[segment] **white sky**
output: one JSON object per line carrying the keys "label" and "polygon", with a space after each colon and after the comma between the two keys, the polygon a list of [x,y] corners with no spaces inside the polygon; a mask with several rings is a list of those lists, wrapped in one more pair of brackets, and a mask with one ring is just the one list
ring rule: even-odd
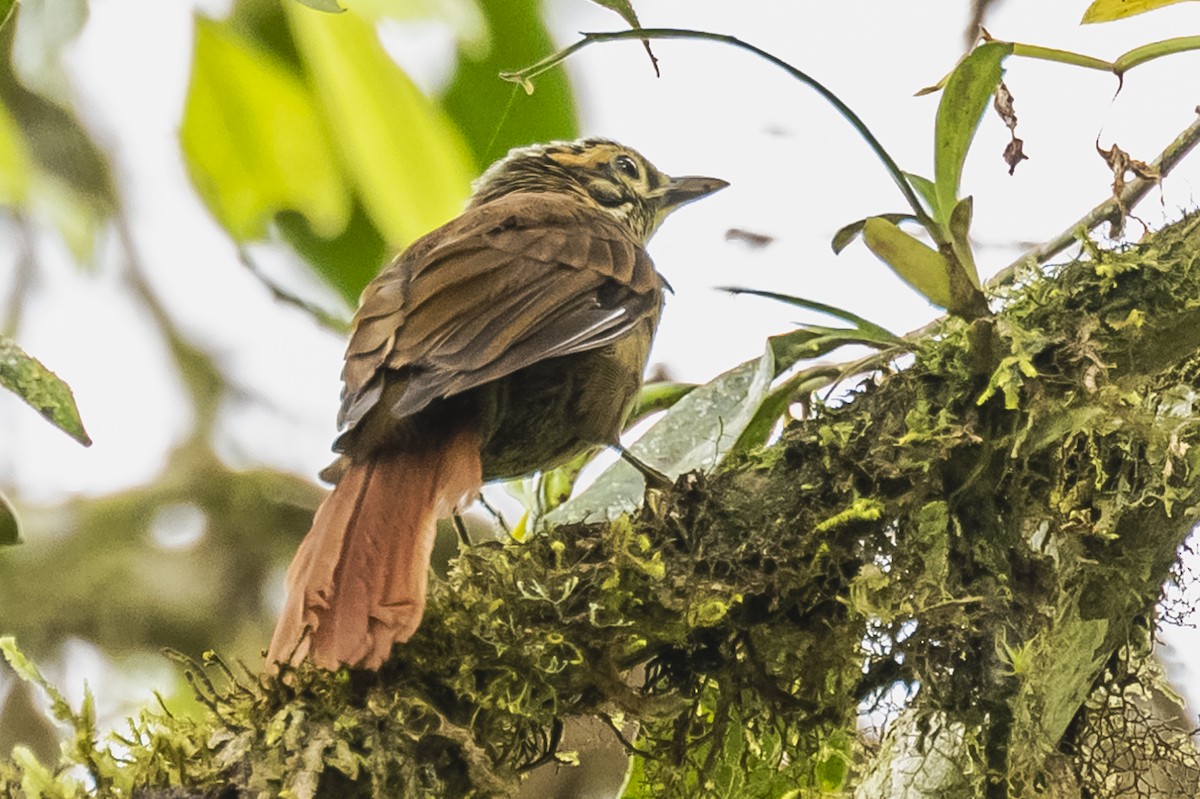
{"label": "white sky", "polygon": [[[681,380],[704,380],[761,352],[765,336],[787,330],[802,314],[762,299],[728,297],[712,287],[735,284],[792,293],[852,310],[899,333],[918,327],[938,315],[858,244],[835,258],[827,243],[839,226],[870,214],[905,209],[895,187],[848,125],[808,89],[752,55],[708,42],[654,42],[664,76],[656,81],[638,42],[592,46],[569,62],[587,134],[606,135],[634,146],[667,172],[710,174],[730,180],[732,187],[671,217],[650,247],[656,262],[674,286],[653,356]],[[230,399],[220,446],[237,463],[260,462],[310,476],[327,461],[337,400],[342,341],[315,329],[300,312],[278,306],[237,261],[234,250],[193,195],[180,162],[176,134],[186,79],[192,2],[162,0],[93,0],[91,21],[66,56],[72,84],[93,128],[115,158],[141,258],[170,311],[252,396]],[[72,385],[95,446],[85,451],[6,394],[0,396],[0,482],[26,503],[49,502],[77,493],[106,493],[153,477],[189,424],[182,397],[151,325],[128,300],[110,255],[89,273],[70,265],[56,240],[40,240],[35,301],[27,307],[18,340]],[[1029,157],[1010,179],[999,155],[1009,134],[991,113],[985,118],[964,175],[964,192],[974,194],[980,272],[986,276],[1007,264],[1023,247],[1056,234],[1105,197],[1111,179],[1093,148],[1097,135],[1147,161],[1194,118],[1200,53],[1156,61],[1132,71],[1115,101],[1115,78],[1066,66],[1009,59],[1007,76]],[[905,169],[930,175],[935,97],[913,98],[912,93],[944,76],[960,54],[966,2],[779,3],[766,0],[637,0],[643,25],[699,28],[737,35],[809,71],[857,110]],[[1085,2],[1007,0],[988,22],[994,37],[1076,50],[1109,59],[1136,45],[1200,29],[1200,6],[1188,3],[1113,25],[1078,27]],[[1194,206],[1200,155],[1194,155],[1138,212],[1151,226]],[[579,31],[623,28],[614,15],[582,0],[548,2],[553,31],[564,45]],[[1200,643],[1191,629],[1163,632],[1179,685],[1200,685]],[[764,250],[724,241],[724,231],[736,227],[775,237]],[[6,292],[11,261],[0,252],[0,299]],[[202,3],[211,14],[222,14],[223,2]],[[283,263],[273,265],[284,277],[296,275]]]}

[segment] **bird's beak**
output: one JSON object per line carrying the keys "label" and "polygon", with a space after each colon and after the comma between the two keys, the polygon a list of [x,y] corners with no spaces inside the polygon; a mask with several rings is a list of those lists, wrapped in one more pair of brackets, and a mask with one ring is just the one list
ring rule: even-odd
{"label": "bird's beak", "polygon": [[659,205],[662,212],[671,211],[683,205],[711,194],[730,185],[727,181],[717,178],[698,176],[687,176],[670,179],[659,200]]}

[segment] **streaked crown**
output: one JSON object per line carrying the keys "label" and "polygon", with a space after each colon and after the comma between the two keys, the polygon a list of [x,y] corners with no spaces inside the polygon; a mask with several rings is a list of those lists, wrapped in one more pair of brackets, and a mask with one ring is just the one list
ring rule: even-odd
{"label": "streaked crown", "polygon": [[490,167],[475,183],[471,205],[476,206],[514,192],[524,191],[565,193],[576,196],[620,221],[639,242],[646,242],[669,213],[682,205],[725,187],[728,183],[717,178],[697,177],[672,178],[661,172],[637,151],[610,140],[592,138],[569,142],[555,142],[514,149]]}

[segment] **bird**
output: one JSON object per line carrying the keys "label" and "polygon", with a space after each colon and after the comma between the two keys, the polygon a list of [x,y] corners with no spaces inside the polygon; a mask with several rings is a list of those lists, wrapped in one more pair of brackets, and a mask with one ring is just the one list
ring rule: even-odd
{"label": "bird", "polygon": [[553,468],[591,448],[615,445],[637,396],[669,284],[653,266],[645,246],[668,213],[729,185],[716,177],[667,177],[635,150],[608,139],[592,138],[517,147],[482,173],[462,214],[408,246],[363,289],[346,351],[335,463],[321,474],[335,486],[321,504],[287,571],[286,600],[267,652],[268,670],[309,660],[318,667],[376,670],[416,631],[423,617],[436,522],[473,502],[484,481],[512,479]]}

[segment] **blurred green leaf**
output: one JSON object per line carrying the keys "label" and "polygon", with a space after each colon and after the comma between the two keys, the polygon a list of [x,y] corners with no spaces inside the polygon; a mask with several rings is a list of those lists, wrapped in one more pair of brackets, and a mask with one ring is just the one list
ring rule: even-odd
{"label": "blurred green leaf", "polygon": [[545,472],[538,477],[537,485],[539,509],[543,514],[551,511],[565,502],[570,498],[575,483],[583,469],[597,452],[591,449],[576,456],[565,464]]}
{"label": "blurred green leaf", "polygon": [[961,60],[947,80],[938,108],[935,130],[935,182],[937,202],[934,208],[935,219],[944,224],[948,222],[946,215],[956,207],[963,164],[971,142],[984,112],[1003,75],[1002,62],[1012,52],[1013,44],[1001,42],[988,42],[979,46]]}
{"label": "blurred green leaf", "polygon": [[83,427],[70,387],[36,360],[23,351],[17,344],[7,337],[0,335],[0,385],[13,392],[55,425],[85,446],[91,445],[91,441]]}
{"label": "blurred green leaf", "polygon": [[0,494],[0,546],[17,544],[21,542],[19,523],[15,512],[3,494]]}
{"label": "blurred green leaf", "polygon": [[[775,373],[773,353],[768,347],[761,357],[745,362],[692,391],[673,405],[629,450],[640,460],[674,479],[687,472],[712,469],[735,444],[768,392]],[[633,467],[623,460],[613,464],[582,492],[543,517],[545,522],[554,524],[611,519],[637,508],[644,493],[644,477]]]}
{"label": "blurred green leaf", "polygon": [[1112,21],[1148,12],[1184,1],[1185,0],[1094,0],[1085,11],[1080,24],[1088,24]]}
{"label": "blurred green leaf", "polygon": [[529,95],[497,76],[502,71],[537,61],[553,50],[554,46],[541,17],[541,3],[529,0],[482,0],[481,5],[490,33],[490,47],[483,54],[468,50],[460,53],[459,67],[443,101],[446,109],[465,136],[474,154],[477,169],[481,170],[514,147],[544,141],[575,138],[579,133],[574,100],[565,70],[554,70],[540,77],[537,92]]}
{"label": "blurred green leaf", "polygon": [[[0,99],[12,124],[19,130],[23,146],[17,143],[11,132],[1,133],[8,141],[2,146],[11,150],[6,156],[27,163],[29,168],[24,176],[17,175],[7,188],[20,190],[21,183],[27,180],[28,192],[25,204],[56,227],[77,261],[85,262],[94,254],[96,234],[117,206],[116,191],[107,160],[68,106],[68,96],[50,99],[25,87],[13,72],[14,39],[25,13],[24,4],[17,4],[14,22],[0,27]],[[61,20],[48,8],[44,15],[32,17],[47,26],[63,25],[68,35],[59,35],[58,47],[69,41],[79,23],[78,12],[69,13]],[[23,36],[31,36],[33,22],[26,22]],[[51,69],[57,69],[58,58],[54,56]],[[23,149],[25,153],[11,152],[13,147]]]}
{"label": "blurred green leaf", "polygon": [[286,6],[295,42],[337,148],[366,213],[391,247],[400,248],[461,212],[471,181],[475,172],[467,146],[448,118],[421,92],[385,52],[372,25],[356,14],[327,15],[292,3]]}
{"label": "blurred green leaf", "polygon": [[864,241],[874,254],[886,263],[897,275],[934,304],[947,308],[953,306],[953,298],[950,291],[949,264],[941,254],[902,230],[893,223],[880,217],[874,217],[866,220],[863,231]]}
{"label": "blurred green leaf", "polygon": [[[863,218],[848,224],[837,231],[832,239],[831,244],[834,253],[839,254],[856,238],[861,235],[867,219]],[[902,222],[918,221],[914,215],[905,213],[887,213],[878,215],[879,218],[886,219],[897,225]]]}
{"label": "blurred green leaf", "polygon": [[17,4],[15,0],[0,0],[0,27],[7,25]]}
{"label": "blurred green leaf", "polygon": [[286,65],[230,30],[228,25],[197,16],[191,76],[180,135],[191,178],[212,212],[235,239],[242,241],[262,237],[272,216],[278,211],[291,210],[304,214],[317,236],[334,236],[345,228],[351,214],[351,198],[313,98],[300,78]]}
{"label": "blurred green leaf", "polygon": [[0,102],[0,203],[15,207],[24,207],[28,201],[33,175],[33,165],[28,146],[21,131],[15,120],[4,105]]}
{"label": "blurred green leaf", "polygon": [[335,0],[295,0],[308,7],[318,11],[333,13],[340,13],[347,10]]}

